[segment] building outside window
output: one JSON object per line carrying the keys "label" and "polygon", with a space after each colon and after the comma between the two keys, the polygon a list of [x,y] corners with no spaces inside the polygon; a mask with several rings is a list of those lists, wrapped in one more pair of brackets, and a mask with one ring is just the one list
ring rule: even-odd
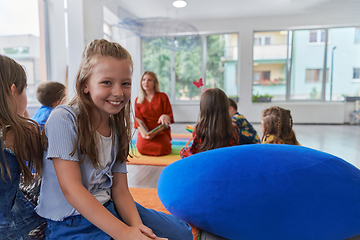
{"label": "building outside window", "polygon": [[[323,69],[306,69],[305,80],[305,82],[312,83],[316,82],[320,83],[322,82],[323,74]],[[329,71],[327,68],[326,78],[326,82],[328,82],[328,75]]]}
{"label": "building outside window", "polygon": [[254,45],[253,52],[253,95],[269,95],[273,96],[273,100],[285,100],[286,94],[286,78],[287,80],[286,72],[288,45],[287,46],[288,37],[288,31],[274,31],[272,32],[254,32],[254,39],[258,38],[266,40],[268,44],[260,45]]}
{"label": "building outside window", "polygon": [[47,71],[40,68],[40,54],[39,5],[38,0],[19,0],[17,1],[7,1],[0,9],[0,54],[3,54],[13,59],[25,68],[27,79],[27,90],[28,104],[38,104],[36,97],[36,91],[37,87],[41,81],[46,81],[46,79],[41,79],[42,74],[41,71]]}
{"label": "building outside window", "polygon": [[360,43],[360,28],[355,28],[355,35],[354,33],[355,37],[355,43]]}
{"label": "building outside window", "polygon": [[353,68],[353,79],[355,80],[359,80],[360,78],[360,68]]}
{"label": "building outside window", "polygon": [[[359,28],[351,27],[345,28],[335,28],[311,30],[307,29],[303,30],[264,32],[254,32],[254,39],[259,38],[263,35],[273,35],[274,42],[267,46],[263,45],[261,46],[253,44],[253,95],[271,95],[273,101],[299,101],[303,100],[342,101],[345,96],[359,96],[360,81],[359,77],[360,73],[360,67],[348,67],[351,66],[360,66],[360,44],[352,41],[355,32],[355,40]],[[326,41],[326,31],[328,36],[331,36],[331,41]],[[322,44],[308,44],[311,43],[324,43]],[[277,39],[283,39],[280,41],[274,41]],[[323,70],[326,68],[325,76]]]}
{"label": "building outside window", "polygon": [[325,30],[310,30],[309,33],[309,43],[324,43],[325,41]]}

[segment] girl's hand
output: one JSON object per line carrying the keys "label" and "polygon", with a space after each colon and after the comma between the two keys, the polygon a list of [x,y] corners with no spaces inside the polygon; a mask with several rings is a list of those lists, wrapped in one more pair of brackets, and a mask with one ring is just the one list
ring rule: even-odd
{"label": "girl's hand", "polygon": [[156,236],[151,229],[142,224],[143,225],[134,226],[137,228],[146,236],[152,239],[155,239],[156,237]]}
{"label": "girl's hand", "polygon": [[166,238],[161,238],[156,236],[152,231],[152,230],[144,225],[140,225],[136,227],[138,227],[138,228],[143,234],[151,239],[160,240],[169,240]]}
{"label": "girl's hand", "polygon": [[152,231],[152,230],[143,225],[139,225],[139,226],[130,227],[129,226],[128,231],[124,232],[121,233],[121,236],[115,237],[114,240],[122,240],[126,239],[131,240],[149,240],[153,239],[158,240],[169,240],[166,238],[161,238],[156,236]]}
{"label": "girl's hand", "polygon": [[159,118],[157,123],[160,124],[166,124],[164,125],[169,126],[171,124],[171,120],[169,116],[165,114],[162,114]]}

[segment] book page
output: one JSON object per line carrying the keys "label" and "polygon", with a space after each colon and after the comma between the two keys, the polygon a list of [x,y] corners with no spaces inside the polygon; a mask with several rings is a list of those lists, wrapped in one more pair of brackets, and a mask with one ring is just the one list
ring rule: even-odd
{"label": "book page", "polygon": [[142,129],[144,131],[145,135],[147,135],[151,137],[153,137],[159,133],[160,132],[168,128],[165,124],[162,124],[158,126],[150,131],[148,129],[144,122],[141,119],[137,118],[136,117],[136,121],[137,121],[139,125]]}

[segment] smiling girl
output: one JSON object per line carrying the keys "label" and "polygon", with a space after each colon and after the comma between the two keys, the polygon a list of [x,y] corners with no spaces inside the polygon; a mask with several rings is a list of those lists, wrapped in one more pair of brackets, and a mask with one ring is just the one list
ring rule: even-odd
{"label": "smiling girl", "polygon": [[188,224],[173,216],[147,209],[135,203],[128,189],[126,163],[129,153],[129,143],[131,139],[130,104],[133,63],[131,57],[127,51],[118,44],[102,40],[94,40],[85,48],[76,79],[76,95],[71,101],[69,105],[61,105],[52,112],[45,126],[45,132],[49,146],[44,153],[44,166],[42,183],[37,213],[47,219],[46,239],[67,239],[71,238],[82,239],[164,239],[162,237],[172,239],[192,239],[191,229]]}

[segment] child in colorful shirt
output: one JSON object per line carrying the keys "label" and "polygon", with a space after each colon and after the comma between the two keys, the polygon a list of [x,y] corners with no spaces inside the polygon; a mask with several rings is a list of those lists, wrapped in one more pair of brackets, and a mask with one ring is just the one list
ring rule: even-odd
{"label": "child in colorful shirt", "polygon": [[260,140],[258,135],[256,131],[253,127],[247,120],[245,117],[237,112],[237,103],[233,100],[229,98],[229,104],[230,102],[229,111],[230,115],[232,118],[233,123],[234,123],[238,126],[239,130],[239,145],[247,144],[260,143]]}

